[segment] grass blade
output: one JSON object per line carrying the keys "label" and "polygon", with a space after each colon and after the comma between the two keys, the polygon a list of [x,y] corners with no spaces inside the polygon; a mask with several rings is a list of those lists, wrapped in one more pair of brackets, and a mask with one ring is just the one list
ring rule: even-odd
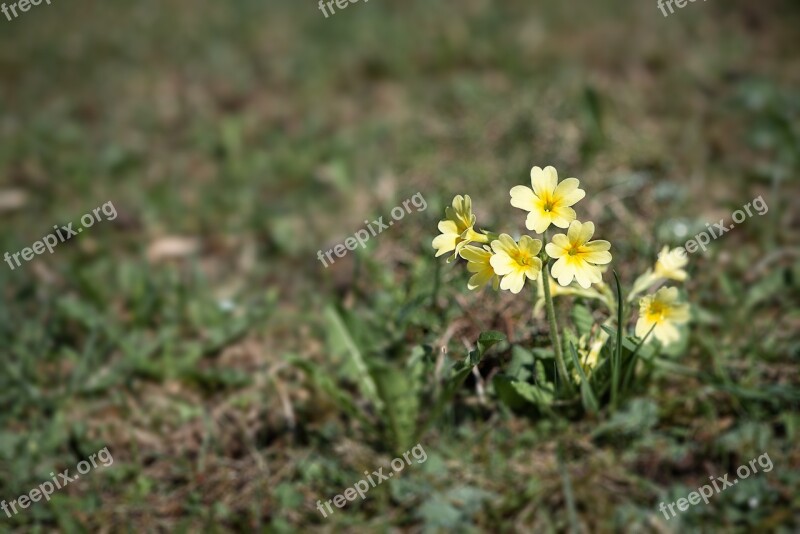
{"label": "grass blade", "polygon": [[622,348],[623,312],[624,302],[622,298],[622,292],[621,287],[617,273],[613,270],[613,274],[616,284],[617,308],[617,317],[616,344],[614,354],[614,360],[612,363],[612,389],[611,402],[614,409],[617,407],[619,391],[620,372]]}

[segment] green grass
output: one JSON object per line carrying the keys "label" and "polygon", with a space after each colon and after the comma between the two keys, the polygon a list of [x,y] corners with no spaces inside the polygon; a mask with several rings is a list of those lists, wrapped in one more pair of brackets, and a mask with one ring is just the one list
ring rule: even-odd
{"label": "green grass", "polygon": [[[15,270],[0,268],[0,499],[11,500],[107,445],[116,461],[10,519],[0,512],[2,531],[178,530],[292,531],[325,530],[670,532],[793,532],[799,527],[798,403],[800,262],[797,235],[800,106],[795,53],[799,10],[789,1],[694,3],[665,19],[654,4],[610,0],[588,4],[371,0],[325,19],[313,2],[79,2],[43,4],[10,23],[0,16],[0,253],[15,252],[109,200],[120,214]],[[508,189],[526,182],[531,165],[549,165],[580,179],[589,194],[580,207],[610,242],[623,290],[653,261],[662,244],[677,245],[761,194],[769,207],[691,258],[685,292],[695,311],[686,343],[648,376],[618,408],[552,415],[502,402],[493,377],[515,370],[521,354],[549,348],[544,315],[531,316],[529,296],[466,291],[467,272],[432,257],[436,225],[454,194],[470,194],[480,223],[502,232],[521,232],[525,216],[508,205]],[[419,439],[429,457],[325,520],[314,507],[392,459],[411,435]],[[324,269],[315,257],[419,190],[429,204],[370,241],[369,246]],[[766,451],[775,465],[666,523],[657,509]],[[507,338],[485,353],[439,416],[434,400],[447,397],[447,380],[489,329]],[[199,250],[168,262],[149,259],[148,250],[168,235],[197,238]],[[381,384],[371,393],[353,359],[354,350]],[[24,193],[23,205],[4,208],[12,190]],[[556,299],[556,313],[567,323],[566,307]],[[584,302],[596,320],[605,312]]]}

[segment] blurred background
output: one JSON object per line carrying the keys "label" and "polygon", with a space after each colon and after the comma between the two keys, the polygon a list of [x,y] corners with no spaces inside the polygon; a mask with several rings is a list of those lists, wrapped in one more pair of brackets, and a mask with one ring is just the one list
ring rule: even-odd
{"label": "blurred background", "polygon": [[[664,18],[655,1],[381,0],[358,2],[326,18],[313,1],[51,1],[0,23],[0,253],[15,252],[109,201],[118,214],[13,270],[0,263],[0,499],[12,500],[106,446],[115,460],[11,518],[0,513],[0,532],[172,531],[643,532],[797,532],[800,527],[800,457],[798,187],[800,160],[800,6],[790,0],[693,2]],[[689,340],[673,354],[674,368],[656,372],[619,411],[555,418],[530,409],[511,409],[497,398],[488,377],[507,368],[515,347],[547,346],[545,317],[531,314],[528,295],[466,291],[467,271],[432,257],[437,222],[455,194],[471,194],[480,226],[512,233],[524,231],[524,213],[509,206],[509,188],[528,183],[532,165],[555,165],[562,177],[577,176],[588,195],[578,208],[613,245],[614,267],[625,286],[653,263],[662,244],[677,245],[761,195],[769,207],[690,258],[686,293],[695,313]],[[315,507],[398,455],[387,426],[357,387],[359,360],[403,373],[405,364],[426,351],[462,359],[489,328],[505,334],[420,440],[429,458],[324,519]],[[666,522],[657,508],[767,452],[775,467]],[[317,250],[327,250],[419,191],[428,203],[327,269],[317,259]],[[427,411],[424,403],[403,416],[414,418]]]}

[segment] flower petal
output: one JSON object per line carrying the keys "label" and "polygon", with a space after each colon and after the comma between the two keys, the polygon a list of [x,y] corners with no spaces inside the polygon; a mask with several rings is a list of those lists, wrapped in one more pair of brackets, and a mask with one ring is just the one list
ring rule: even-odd
{"label": "flower petal", "polygon": [[663,303],[669,305],[677,301],[679,297],[679,293],[677,287],[672,287],[666,288],[662,287],[656,292],[655,296],[655,300]]}
{"label": "flower petal", "polygon": [[510,202],[513,207],[519,208],[528,211],[532,211],[535,207],[536,198],[532,189],[525,186],[520,185],[513,187],[510,191],[511,200]]}
{"label": "flower petal", "polygon": [[553,194],[554,199],[559,206],[571,206],[585,197],[585,190],[579,189],[580,181],[576,178],[567,178],[558,184]]}
{"label": "flower petal", "polygon": [[440,232],[444,234],[460,234],[457,224],[451,220],[441,220],[437,226]]}
{"label": "flower petal", "polygon": [[610,250],[611,245],[609,241],[603,240],[594,240],[584,244],[581,248],[581,252],[591,252],[606,251]]}
{"label": "flower petal", "polygon": [[556,206],[551,211],[551,218],[554,225],[560,228],[567,228],[570,224],[570,223],[576,219],[576,213],[573,208],[562,206]]}
{"label": "flower petal", "polygon": [[689,304],[680,304],[675,306],[669,311],[668,315],[668,319],[676,323],[684,323],[689,321],[690,317]]}
{"label": "flower petal", "polygon": [[547,191],[552,195],[556,188],[558,183],[558,177],[557,170],[552,166],[545,167],[543,172],[547,177]]}
{"label": "flower petal", "polygon": [[581,223],[576,220],[571,222],[567,234],[569,240],[571,244],[580,246],[586,243],[591,238],[594,233],[594,224],[590,222]]}
{"label": "flower petal", "polygon": [[584,260],[593,264],[602,265],[609,264],[612,260],[612,255],[607,251],[599,251],[597,252],[589,252],[581,254],[581,256]]}
{"label": "flower petal", "polygon": [[578,283],[582,288],[587,289],[591,287],[592,283],[596,283],[602,280],[599,268],[588,263],[580,259],[573,259],[572,264],[576,279]]}
{"label": "flower petal", "polygon": [[509,255],[504,252],[498,252],[490,258],[490,264],[497,275],[506,275],[517,270],[519,266]]}
{"label": "flower petal", "polygon": [[668,345],[676,341],[680,338],[680,334],[676,326],[672,323],[668,321],[660,321],[655,327],[653,334],[664,346]]}
{"label": "flower petal", "polygon": [[585,244],[584,246],[580,247],[579,252],[583,259],[591,263],[603,265],[611,262],[612,256],[608,250],[610,247],[609,241],[597,240]]}
{"label": "flower petal", "polygon": [[638,338],[643,339],[651,329],[654,323],[652,321],[648,321],[646,317],[643,315],[638,318],[635,329],[635,334]]}
{"label": "flower petal", "polygon": [[516,271],[503,277],[500,284],[500,288],[506,290],[510,290],[512,293],[517,294],[521,291],[524,285],[525,279],[524,275],[522,271]]}
{"label": "flower petal", "polygon": [[537,166],[536,166],[531,169],[531,182],[534,194],[540,198],[551,195],[557,184],[557,174],[554,168],[550,166],[546,167],[544,170]]}
{"label": "flower petal", "polygon": [[517,247],[516,243],[510,235],[506,234],[501,234],[497,240],[492,241],[491,247],[495,253],[505,252],[506,254],[510,254],[516,251]]}
{"label": "flower petal", "polygon": [[555,262],[552,267],[552,274],[558,281],[561,286],[568,286],[574,278],[574,270],[568,263],[566,257],[562,257]]}
{"label": "flower petal", "polygon": [[544,233],[551,223],[551,217],[550,213],[539,210],[529,212],[526,221],[526,228],[540,234]]}
{"label": "flower petal", "polygon": [[433,239],[432,244],[433,248],[437,249],[436,258],[455,249],[458,236],[457,234],[442,234]]}
{"label": "flower petal", "polygon": [[527,235],[523,235],[520,239],[519,248],[522,252],[526,252],[533,256],[536,256],[542,248],[542,241],[538,239],[534,239]]}
{"label": "flower petal", "polygon": [[[551,243],[548,243],[545,247],[545,251],[549,257],[557,259],[563,257],[568,253],[564,247],[560,246],[554,242]],[[554,237],[558,237],[560,235],[566,239],[566,236],[563,236],[563,234],[558,234]]]}
{"label": "flower petal", "polygon": [[551,240],[551,243],[560,248],[566,250],[570,248],[570,244],[569,240],[565,234],[554,234]]}
{"label": "flower petal", "polygon": [[477,247],[471,245],[469,246],[465,246],[460,252],[461,257],[469,262],[482,263],[486,264],[491,256],[491,253],[487,251]]}
{"label": "flower petal", "polygon": [[542,268],[542,261],[538,258],[533,258],[532,262],[524,272],[526,277],[531,280],[537,280],[541,272]]}
{"label": "flower petal", "polygon": [[490,269],[486,269],[478,272],[471,277],[468,282],[468,289],[475,290],[487,284],[491,280],[495,273]]}

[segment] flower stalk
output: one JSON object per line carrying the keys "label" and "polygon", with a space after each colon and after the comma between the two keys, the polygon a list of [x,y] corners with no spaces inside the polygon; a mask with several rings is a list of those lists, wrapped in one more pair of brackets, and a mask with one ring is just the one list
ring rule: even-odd
{"label": "flower stalk", "polygon": [[559,330],[556,317],[550,287],[550,280],[549,265],[545,264],[542,270],[546,313],[549,325],[551,342],[553,346],[555,356],[559,375],[569,391],[573,391],[566,366],[563,357],[563,352],[559,334]]}

